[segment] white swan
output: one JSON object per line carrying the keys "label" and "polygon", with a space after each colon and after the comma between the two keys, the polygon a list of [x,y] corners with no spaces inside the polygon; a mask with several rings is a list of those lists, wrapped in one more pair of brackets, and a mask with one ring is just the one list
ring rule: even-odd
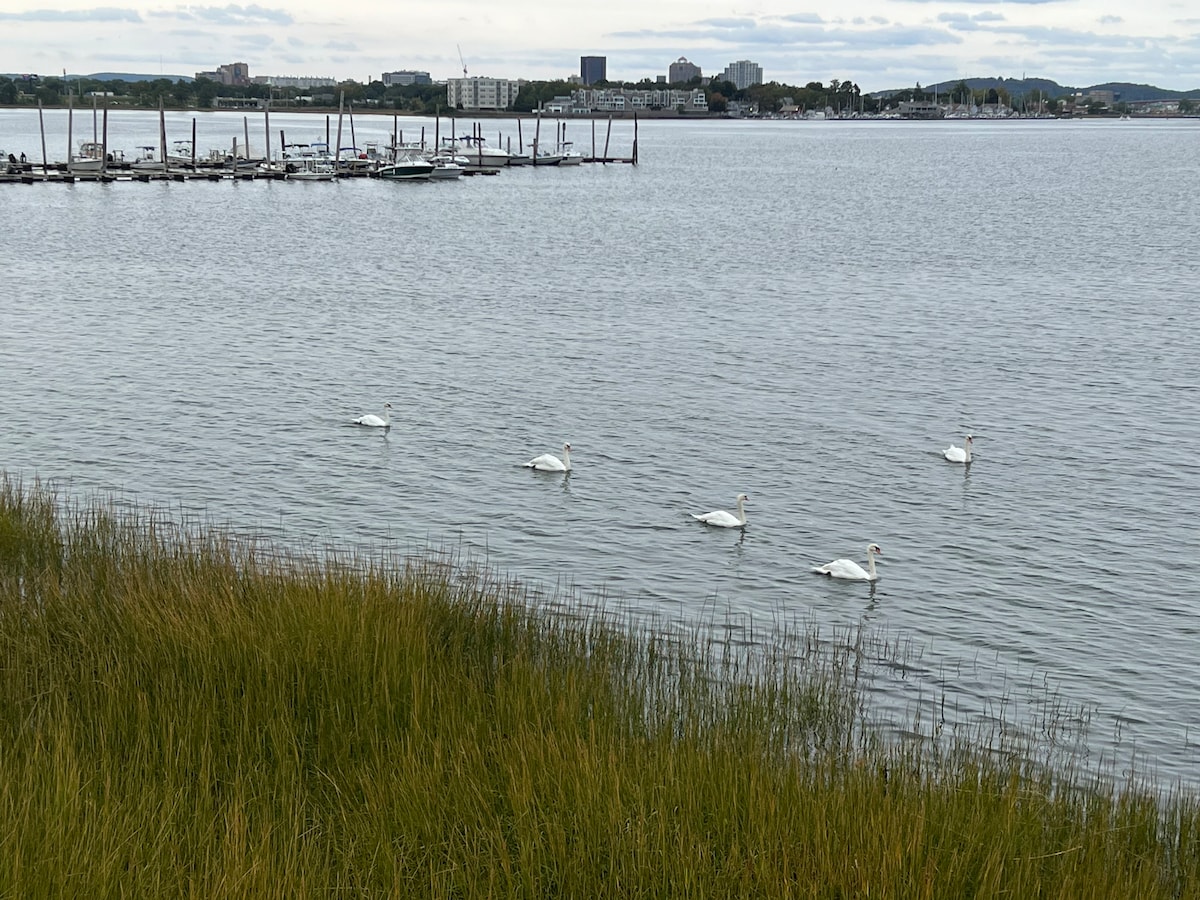
{"label": "white swan", "polygon": [[956,463],[962,463],[969,464],[972,460],[971,452],[973,439],[969,433],[965,438],[964,447],[960,448],[952,444],[950,447],[943,451],[943,454],[948,461]]}
{"label": "white swan", "polygon": [[354,420],[355,424],[365,426],[390,428],[390,411],[392,408],[390,402],[384,404],[384,412],[383,417],[372,414],[368,414],[361,416]]}
{"label": "white swan", "polygon": [[729,528],[741,528],[746,526],[747,522],[744,506],[749,497],[743,493],[738,495],[736,499],[737,509],[737,514],[735,515],[725,510],[718,510],[702,514],[690,514],[696,519],[707,525]]}
{"label": "white swan", "polygon": [[812,568],[812,572],[826,575],[832,578],[867,581],[875,581],[879,577],[876,571],[874,559],[875,554],[883,555],[879,545],[872,543],[867,548],[868,569],[864,570],[860,565],[852,560],[843,558],[836,559],[822,566]]}
{"label": "white swan", "polygon": [[523,466],[542,471],[566,472],[571,470],[570,453],[571,447],[570,443],[563,443],[563,460],[551,454],[543,454],[527,462]]}

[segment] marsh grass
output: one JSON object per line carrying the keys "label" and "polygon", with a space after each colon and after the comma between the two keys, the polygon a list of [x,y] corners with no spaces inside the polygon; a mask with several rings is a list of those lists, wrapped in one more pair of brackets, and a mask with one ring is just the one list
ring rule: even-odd
{"label": "marsh grass", "polygon": [[115,512],[101,502],[70,508],[50,491],[4,479],[0,489],[0,897],[391,897],[1183,897],[1200,895],[1196,801],[1037,766],[1021,753],[959,741],[886,742],[865,726],[856,646],[820,647],[811,635],[779,632],[740,643],[631,627],[596,611],[548,612],[514,583],[431,559],[304,558],[212,529],[182,528],[152,511]]}

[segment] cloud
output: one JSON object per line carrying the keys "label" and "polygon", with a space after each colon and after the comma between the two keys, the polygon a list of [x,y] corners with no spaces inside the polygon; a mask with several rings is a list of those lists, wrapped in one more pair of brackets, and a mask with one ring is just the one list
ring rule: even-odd
{"label": "cloud", "polygon": [[293,17],[284,10],[267,8],[256,5],[243,6],[231,4],[223,7],[181,6],[153,13],[156,17],[181,19],[187,21],[200,21],[223,26],[243,26],[253,24],[289,25],[295,23]]}
{"label": "cloud", "polygon": [[1110,25],[1120,24],[1124,21],[1123,17],[1115,15],[1103,15],[1098,20],[1099,24]]}
{"label": "cloud", "polygon": [[958,31],[977,31],[987,28],[989,23],[1006,20],[1003,15],[989,11],[976,14],[958,13],[942,13],[938,16],[937,20]]}
{"label": "cloud", "polygon": [[126,22],[139,23],[143,21],[139,13],[132,9],[110,8],[94,8],[78,10],[53,10],[49,9],[33,10],[17,13],[0,12],[0,21],[51,22]]}

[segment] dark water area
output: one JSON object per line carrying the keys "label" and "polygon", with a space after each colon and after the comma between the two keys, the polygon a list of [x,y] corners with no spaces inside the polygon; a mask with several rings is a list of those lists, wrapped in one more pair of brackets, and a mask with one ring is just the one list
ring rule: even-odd
{"label": "dark water area", "polygon": [[[1011,705],[1036,714],[1045,692],[1090,711],[1089,757],[1195,785],[1200,718],[1198,529],[1200,494],[1196,304],[1200,123],[1174,122],[640,122],[640,165],[515,170],[448,183],[396,184],[372,180],[0,185],[0,469],[56,482],[75,495],[111,494],[191,512],[237,528],[279,530],[291,541],[454,552],[523,579],[671,622],[716,616],[870,629],[920,649],[918,663],[872,687],[899,731],[915,706],[946,703],[961,720],[986,722]],[[831,582],[808,570],[839,556],[864,562],[868,542],[882,546],[877,584]],[[0,148],[41,160],[36,113],[0,110]],[[158,143],[157,113],[111,113],[110,147]],[[749,494],[746,531],[705,528],[688,514],[733,507],[739,492]],[[244,132],[242,115],[204,114],[199,141],[226,147]],[[572,443],[571,475],[531,472],[522,462]],[[324,118],[271,115],[293,140],[323,138]],[[356,117],[356,141],[388,142],[392,119]],[[65,112],[46,113],[51,159],[66,159]],[[975,435],[971,467],[946,463],[940,450]],[[394,426],[385,432],[351,423],[391,402]],[[614,123],[612,150],[628,152],[632,126]],[[172,114],[169,139],[189,136],[191,116]],[[590,124],[569,123],[576,143],[590,150]],[[401,121],[410,138],[433,120]],[[515,122],[485,124],[514,139]]]}

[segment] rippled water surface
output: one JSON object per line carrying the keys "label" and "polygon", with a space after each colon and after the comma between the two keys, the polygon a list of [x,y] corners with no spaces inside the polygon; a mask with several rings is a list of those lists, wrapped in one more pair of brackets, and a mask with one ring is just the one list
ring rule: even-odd
{"label": "rippled water surface", "polygon": [[[1008,123],[640,123],[640,165],[516,170],[444,184],[227,182],[0,185],[0,412],[0,468],[69,484],[72,492],[129,494],[248,528],[278,528],[299,541],[454,550],[536,583],[598,594],[634,610],[685,621],[717,608],[757,619],[797,618],[831,629],[860,623],[923,647],[920,666],[877,691],[896,706],[943,694],[960,715],[989,717],[1034,684],[1092,710],[1092,756],[1138,757],[1165,779],[1196,783],[1194,731],[1200,726],[1197,412],[1195,303],[1200,184],[1197,122],[1048,122]],[[878,585],[829,582],[808,568],[843,555],[864,561],[867,542],[883,546]],[[36,113],[0,110],[0,148],[42,158]],[[157,114],[111,114],[109,145],[157,144]],[[746,533],[704,528],[687,514],[730,507],[741,491],[750,495]],[[227,146],[247,128],[241,115],[201,115],[198,145]],[[571,441],[575,470],[569,477],[531,472],[520,463]],[[271,116],[293,141],[324,137],[325,117]],[[66,113],[46,113],[50,159],[66,158]],[[395,424],[387,434],[349,424],[390,400]],[[356,141],[386,141],[392,119],[356,117]],[[971,468],[945,463],[939,450],[976,435]],[[629,153],[631,125],[614,123],[610,152]],[[189,136],[190,115],[168,118],[169,140]],[[517,141],[515,122],[485,123],[485,133]],[[591,123],[572,123],[570,137],[590,152]],[[434,124],[404,119],[405,137]]]}

